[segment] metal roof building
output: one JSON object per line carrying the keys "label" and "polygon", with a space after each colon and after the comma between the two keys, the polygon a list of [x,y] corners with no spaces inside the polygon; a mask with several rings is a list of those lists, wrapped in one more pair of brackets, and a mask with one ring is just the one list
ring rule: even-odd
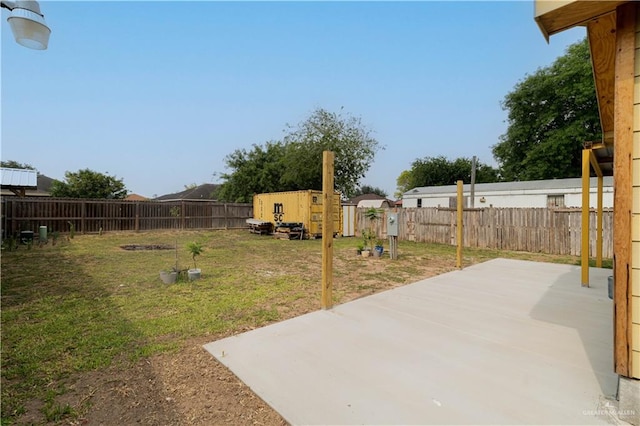
{"label": "metal roof building", "polygon": [[35,170],[20,169],[8,168],[0,168],[1,174],[1,186],[31,187],[33,188],[37,187],[37,171]]}
{"label": "metal roof building", "polygon": [[[565,179],[507,182],[475,184],[474,207],[526,208],[565,207],[581,207],[582,201],[582,180],[578,178]],[[455,207],[456,185],[446,186],[417,187],[403,194],[403,207]],[[613,207],[613,177],[604,177],[603,197],[604,207],[609,208]],[[592,178],[590,203],[591,207],[596,207],[597,178]],[[471,186],[467,183],[464,187],[465,204],[468,208],[471,204],[469,198]]]}
{"label": "metal roof building", "polygon": [[8,168],[0,168],[0,185],[2,189],[8,189],[20,196],[24,196],[26,189],[37,189],[37,184],[38,174],[36,170]]}

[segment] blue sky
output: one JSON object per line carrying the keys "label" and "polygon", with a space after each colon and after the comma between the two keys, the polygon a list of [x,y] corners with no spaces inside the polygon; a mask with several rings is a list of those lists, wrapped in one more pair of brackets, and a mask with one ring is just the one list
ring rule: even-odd
{"label": "blue sky", "polygon": [[318,106],[336,112],[341,108],[362,120],[386,150],[379,152],[362,184],[379,186],[393,196],[398,175],[420,157],[444,155],[450,158],[478,156],[483,163],[495,164],[490,148],[506,130],[506,115],[499,103],[518,81],[563,54],[568,45],[583,38],[586,31],[579,27],[552,37],[548,45],[533,20],[533,1],[460,2],[73,2],[41,1],[41,7],[52,33],[48,51],[28,50],[15,43],[6,22],[7,10],[2,9],[2,131],[1,159],[30,163],[45,175],[62,180],[65,172],[86,168],[123,178],[128,190],[148,197],[183,190],[185,185],[220,182],[213,174],[224,172],[224,157],[236,149],[283,138],[285,126],[303,121]]}

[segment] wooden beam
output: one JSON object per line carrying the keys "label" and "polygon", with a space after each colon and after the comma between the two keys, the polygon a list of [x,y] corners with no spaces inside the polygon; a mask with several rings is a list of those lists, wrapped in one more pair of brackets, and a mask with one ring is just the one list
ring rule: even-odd
{"label": "wooden beam", "polygon": [[462,269],[462,260],[463,238],[463,181],[458,179],[457,184],[457,249],[456,264],[457,268]]}
{"label": "wooden beam", "polygon": [[576,26],[582,25],[591,20],[600,16],[614,11],[618,5],[625,3],[627,0],[588,1],[584,0],[571,1],[565,0],[536,0],[535,7],[535,19],[547,41],[549,36],[554,34]]}
{"label": "wooden beam", "polygon": [[594,171],[598,177],[602,177],[603,175],[602,171],[599,165],[598,160],[594,154],[592,149],[589,149],[589,161],[591,165],[591,167]]}
{"label": "wooden beam", "polygon": [[591,150],[587,149],[583,149],[582,154],[582,195],[581,248],[581,285],[584,287],[589,287],[589,218],[590,210],[589,206],[590,176],[590,160]]}
{"label": "wooden beam", "polygon": [[589,141],[583,143],[583,148],[592,149],[602,149],[607,147],[607,144],[603,142],[599,142]]}
{"label": "wooden beam", "polygon": [[26,196],[26,191],[24,187],[11,187],[13,188],[9,188],[11,192],[13,192],[16,196],[21,197],[21,198]]}
{"label": "wooden beam", "polygon": [[616,37],[616,16],[614,12],[602,16],[587,23],[587,31],[591,55],[592,66],[598,104],[600,120],[603,133],[603,140],[613,131],[614,117],[614,99],[615,95],[614,84],[615,49]]}
{"label": "wooden beam", "polygon": [[615,372],[628,378],[631,371],[631,294],[630,278],[631,256],[632,165],[634,70],[636,3],[630,2],[617,7],[615,73],[614,128],[614,209],[613,213],[614,229],[613,243],[614,259],[614,324],[615,328],[614,341],[614,354]]}
{"label": "wooden beam", "polygon": [[597,203],[596,236],[596,267],[602,268],[603,246],[603,175],[599,173],[597,181]]}
{"label": "wooden beam", "polygon": [[606,131],[608,132],[603,132],[603,138],[604,142],[613,143],[614,133],[613,131]]}
{"label": "wooden beam", "polygon": [[333,279],[333,208],[334,186],[334,153],[330,151],[323,151],[323,206],[322,229],[322,240],[323,244],[322,255],[322,284],[321,305],[323,309],[330,309],[333,305],[332,295]]}

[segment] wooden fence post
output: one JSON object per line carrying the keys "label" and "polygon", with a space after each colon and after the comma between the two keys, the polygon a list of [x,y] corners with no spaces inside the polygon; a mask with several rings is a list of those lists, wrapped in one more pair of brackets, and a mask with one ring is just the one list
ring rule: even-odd
{"label": "wooden fence post", "polygon": [[135,232],[139,232],[140,231],[139,220],[140,213],[139,212],[140,205],[139,201],[136,201],[135,208]]}
{"label": "wooden fence post", "polygon": [[11,200],[11,235],[14,235],[16,231],[17,224],[16,215],[16,209],[14,200]]}
{"label": "wooden fence post", "polygon": [[81,233],[84,234],[86,230],[86,202],[84,199],[81,203]]}
{"label": "wooden fence post", "polygon": [[180,225],[182,230],[186,229],[185,228],[185,215],[186,217],[185,211],[186,213],[185,206],[185,201],[183,200],[181,200],[181,216],[180,214],[181,219],[181,223]]}

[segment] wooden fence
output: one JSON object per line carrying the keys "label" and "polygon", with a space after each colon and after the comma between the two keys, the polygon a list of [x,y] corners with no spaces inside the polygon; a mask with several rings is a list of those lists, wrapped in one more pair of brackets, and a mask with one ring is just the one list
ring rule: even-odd
{"label": "wooden fence", "polygon": [[211,201],[177,201],[173,202],[75,199],[30,198],[6,197],[2,200],[2,228],[5,236],[26,230],[37,232],[40,226],[47,226],[50,232],[69,232],[72,223],[78,233],[92,233],[114,231],[186,230],[187,229],[229,229],[246,227],[246,219],[252,217],[253,210],[251,204],[222,203]]}
{"label": "wooden fence", "polygon": [[[472,247],[568,255],[579,255],[581,250],[581,210],[533,208],[483,208],[481,209],[466,209],[463,214],[463,239],[465,247]],[[399,209],[382,209],[380,219],[373,223],[378,236],[387,237],[386,215],[390,212],[394,212],[398,215],[399,241],[431,242],[456,245],[456,210],[437,208],[401,208]],[[606,210],[603,215],[603,258],[613,258],[612,236],[613,215],[611,210]],[[596,256],[596,211],[590,211],[590,256]],[[357,235],[371,223],[363,214],[367,209],[359,208],[356,214],[356,225]]]}
{"label": "wooden fence", "polygon": [[[236,229],[247,228],[246,219],[252,217],[252,206],[248,204],[222,203],[211,201],[180,201],[170,202],[146,201],[55,199],[4,197],[1,206],[3,235],[14,234],[23,230],[38,231],[40,226],[47,226],[49,231],[69,232],[71,222],[78,233],[91,233],[117,231],[184,230],[191,229]],[[463,232],[464,246],[473,247],[557,254],[579,255],[581,246],[581,210],[530,208],[483,208],[465,210],[463,214]],[[456,245],[456,209],[428,208],[401,208],[397,209],[381,209],[381,219],[374,222],[374,229],[379,236],[386,238],[387,213],[394,212],[398,215],[399,237],[400,241],[430,242]],[[613,219],[612,210],[606,210],[603,217],[603,256],[608,259],[613,256],[612,237]],[[596,214],[593,210],[590,214],[590,256],[595,256],[596,234]],[[356,227],[357,235],[371,224],[364,216],[365,209],[360,208],[356,214]]]}

